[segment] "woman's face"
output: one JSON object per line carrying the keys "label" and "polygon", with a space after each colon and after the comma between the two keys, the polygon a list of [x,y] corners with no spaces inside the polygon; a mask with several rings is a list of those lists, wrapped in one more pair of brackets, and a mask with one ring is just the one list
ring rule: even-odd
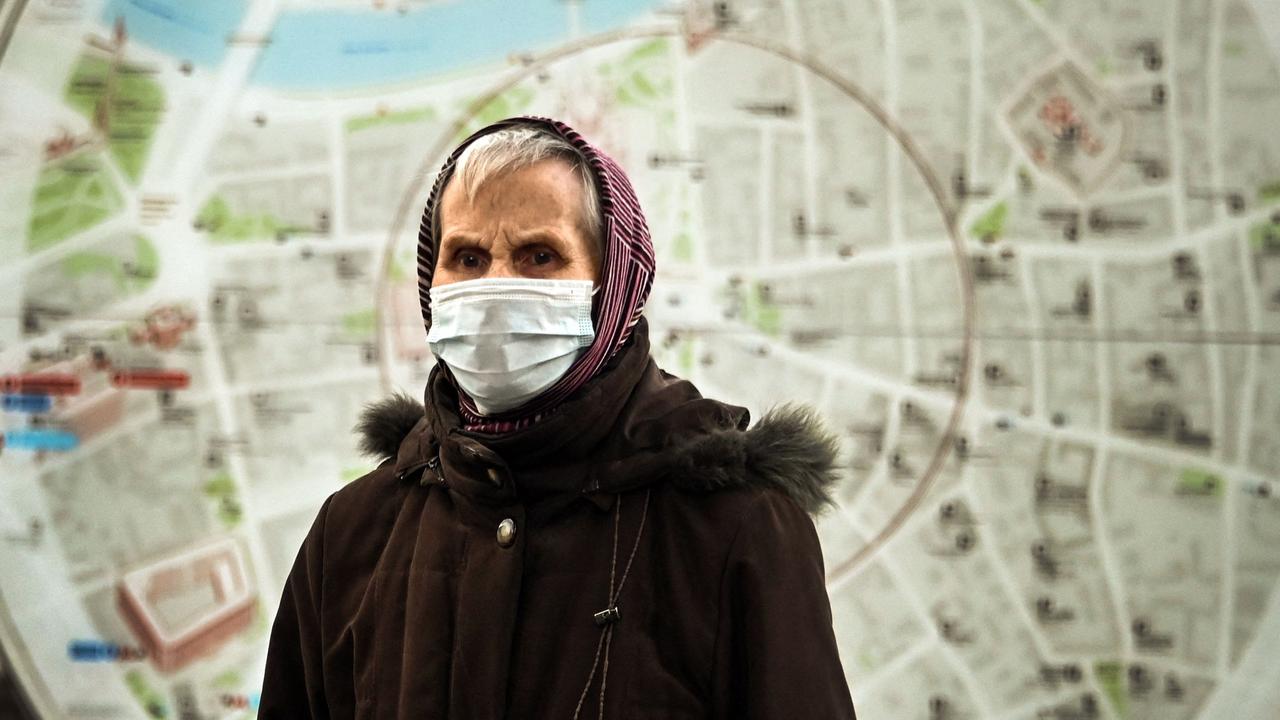
{"label": "woman's face", "polygon": [[440,201],[441,244],[432,283],[436,287],[469,279],[503,277],[597,280],[600,262],[596,242],[584,235],[581,226],[583,214],[581,181],[567,162],[552,157],[492,179],[478,189],[474,203],[469,203],[460,182],[448,181]]}

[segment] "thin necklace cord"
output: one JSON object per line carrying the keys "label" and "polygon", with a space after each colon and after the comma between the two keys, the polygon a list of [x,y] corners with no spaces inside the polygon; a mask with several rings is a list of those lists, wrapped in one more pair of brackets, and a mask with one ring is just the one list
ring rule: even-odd
{"label": "thin necklace cord", "polygon": [[[617,600],[628,576],[638,549],[645,525],[651,492],[651,488],[646,488],[645,496],[641,516],[634,543],[615,590],[616,565],[622,496],[618,495],[615,502],[614,527],[611,559],[609,597],[606,611],[616,610]],[[591,669],[572,717],[577,720],[600,662],[602,649],[604,657],[599,698],[599,719],[603,720],[609,660],[609,653],[614,625],[617,621],[617,616],[602,626]]]}

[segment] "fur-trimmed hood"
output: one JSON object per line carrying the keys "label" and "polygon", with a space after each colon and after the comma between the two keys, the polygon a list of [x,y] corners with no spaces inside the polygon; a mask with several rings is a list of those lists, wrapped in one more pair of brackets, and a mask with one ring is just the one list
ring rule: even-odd
{"label": "fur-trimmed hood", "polygon": [[[802,405],[784,404],[771,409],[749,429],[713,429],[671,449],[670,480],[690,491],[707,492],[740,486],[770,487],[788,495],[810,514],[817,514],[833,503],[832,492],[839,478],[836,463],[838,444],[836,438],[825,430],[820,419],[812,409]],[[396,457],[402,444],[425,416],[424,403],[399,392],[365,406],[356,427],[361,453],[381,459]]]}
{"label": "fur-trimmed hood", "polygon": [[433,370],[426,394],[430,406],[400,391],[365,406],[355,426],[361,452],[379,459],[394,458],[398,475],[419,469],[439,451],[440,437],[467,436],[495,450],[511,467],[519,484],[522,471],[545,474],[545,467],[563,467],[554,474],[579,473],[582,493],[617,493],[665,480],[691,492],[710,492],[742,486],[770,487],[788,496],[809,513],[816,514],[833,503],[832,492],[839,478],[837,467],[838,442],[811,407],[790,403],[773,407],[752,426],[746,408],[703,397],[692,384],[659,368],[648,354],[647,323],[637,325],[637,346],[621,354],[622,360],[565,403],[554,415],[511,437],[489,437],[460,430],[450,404],[455,400],[451,386]]}

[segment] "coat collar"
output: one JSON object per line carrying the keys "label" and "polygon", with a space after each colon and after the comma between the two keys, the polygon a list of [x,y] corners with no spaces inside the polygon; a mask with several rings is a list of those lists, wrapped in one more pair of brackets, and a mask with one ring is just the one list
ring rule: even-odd
{"label": "coat collar", "polygon": [[[788,495],[812,514],[833,503],[830,493],[839,476],[835,461],[839,442],[823,428],[815,412],[804,406],[786,405],[773,409],[748,430],[750,415],[746,408],[703,397],[693,384],[659,368],[650,356],[647,323],[643,316],[634,328],[632,339],[605,369],[548,416],[525,429],[501,435],[471,432],[461,428],[456,393],[437,368],[432,370],[421,402],[399,392],[365,407],[356,428],[364,454],[394,459],[393,473],[402,480],[435,462],[443,463],[449,475],[463,481],[453,487],[482,496],[509,500],[516,492],[525,500],[554,495],[569,499],[582,495],[604,510],[610,507],[616,494],[666,479],[691,492],[708,492],[739,486],[771,487]],[[484,479],[482,465],[497,467],[510,478],[509,488],[496,487]]]}

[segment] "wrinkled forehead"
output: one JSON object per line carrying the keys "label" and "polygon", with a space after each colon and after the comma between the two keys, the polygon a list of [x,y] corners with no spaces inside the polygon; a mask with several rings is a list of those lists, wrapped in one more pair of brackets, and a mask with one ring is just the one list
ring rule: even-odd
{"label": "wrinkled forehead", "polygon": [[[603,233],[597,226],[602,212],[598,199],[583,188],[584,180],[573,159],[562,156],[549,156],[527,165],[497,169],[477,180],[464,170],[455,172],[440,191],[433,219],[433,246],[438,254],[459,240],[464,238],[488,241],[492,232],[515,233],[545,231],[568,245],[558,248],[563,252],[580,253],[598,258],[604,253]],[[595,203],[594,213],[588,203]]]}

